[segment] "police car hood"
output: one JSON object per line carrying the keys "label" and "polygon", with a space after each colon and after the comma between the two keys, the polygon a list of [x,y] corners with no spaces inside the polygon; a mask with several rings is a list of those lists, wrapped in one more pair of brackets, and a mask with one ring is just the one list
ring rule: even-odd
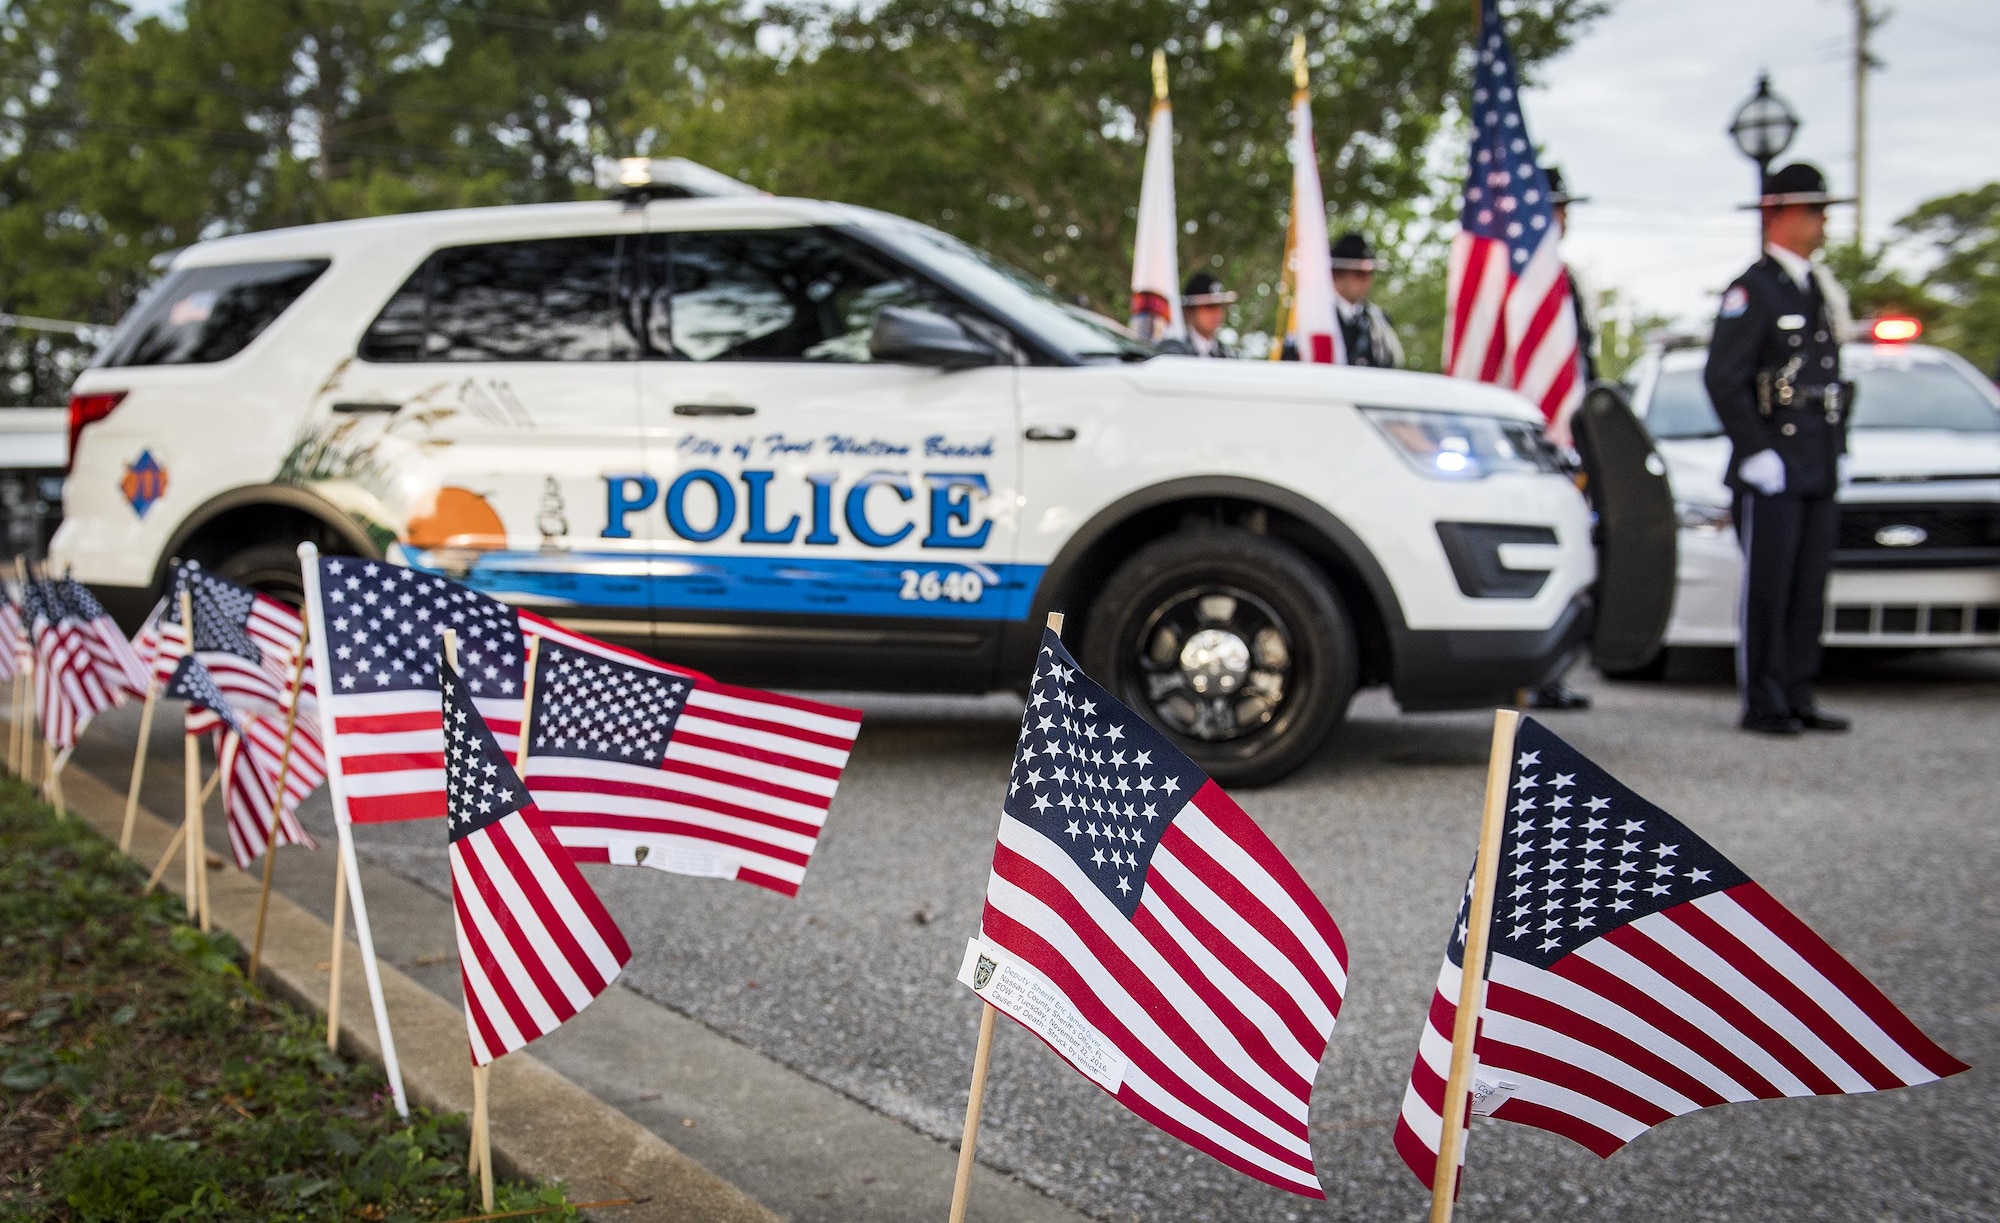
{"label": "police car hood", "polygon": [[1180,356],[1160,356],[1126,368],[1126,376],[1135,388],[1152,395],[1196,398],[1249,405],[1261,402],[1300,402],[1445,411],[1528,420],[1540,424],[1542,417],[1534,405],[1518,394],[1489,384],[1419,372],[1258,360],[1217,360]]}

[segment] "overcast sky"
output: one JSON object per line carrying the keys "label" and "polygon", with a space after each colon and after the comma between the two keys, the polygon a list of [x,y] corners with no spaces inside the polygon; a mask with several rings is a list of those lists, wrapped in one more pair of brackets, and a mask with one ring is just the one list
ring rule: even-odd
{"label": "overcast sky", "polygon": [[[1565,56],[1546,66],[1523,100],[1531,133],[1576,190],[1595,201],[1572,209],[1568,255],[1595,288],[1619,288],[1641,307],[1689,320],[1711,316],[1714,296],[1748,263],[1757,242],[1752,214],[1734,210],[1753,196],[1755,169],[1731,144],[1725,128],[1762,68],[1805,122],[1785,159],[1816,161],[1843,195],[1853,188],[1852,65],[1854,22],[1852,0],[1614,0],[1614,7]],[[1886,237],[1895,220],[1923,200],[2000,179],[2000,0],[1875,0],[1874,8],[1895,10],[1874,35],[1872,50],[1886,65],[1870,75],[1866,223],[1872,241]],[[1852,209],[1835,209],[1831,229],[1838,237],[1852,234]]]}

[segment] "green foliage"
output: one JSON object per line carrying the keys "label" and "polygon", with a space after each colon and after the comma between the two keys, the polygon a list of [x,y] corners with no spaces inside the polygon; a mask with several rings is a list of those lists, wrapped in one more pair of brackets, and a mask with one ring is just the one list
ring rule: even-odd
{"label": "green foliage", "polygon": [[[231,936],[186,928],[178,898],[141,895],[138,869],[76,820],[60,821],[15,781],[0,782],[0,1219],[81,1221],[435,1219],[477,1214],[478,1190],[465,1174],[464,1118],[418,1112],[407,1126],[396,1119],[377,1071],[329,1052],[318,1023],[250,993],[238,966],[242,950]],[[497,1185],[499,1210],[549,1207],[535,1219],[575,1218],[559,1188]]]}
{"label": "green foliage", "polygon": [[[1324,0],[1284,10],[1235,0],[806,0],[788,7],[733,0],[203,0],[129,6],[116,0],[7,0],[0,13],[0,310],[109,325],[133,302],[157,257],[206,236],[415,209],[589,197],[592,159],[634,153],[689,155],[773,190],[867,204],[938,225],[1123,316],[1154,47],[1170,56],[1185,267],[1209,266],[1246,294],[1232,322],[1248,332],[1271,326],[1288,205],[1286,52],[1295,31],[1310,40],[1318,153],[1335,227],[1362,226],[1390,251],[1431,233],[1433,203],[1450,192],[1424,154],[1458,126],[1472,20],[1467,0]],[[1518,54],[1530,68],[1568,45],[1604,0],[1521,0],[1508,8]],[[0,401],[58,403],[74,361],[0,332]],[[1407,342],[1434,349],[1433,327],[1408,325]]]}

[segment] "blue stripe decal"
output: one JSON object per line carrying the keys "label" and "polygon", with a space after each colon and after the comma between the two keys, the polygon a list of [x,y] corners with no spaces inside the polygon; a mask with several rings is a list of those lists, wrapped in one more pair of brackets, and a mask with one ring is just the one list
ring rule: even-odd
{"label": "blue stripe decal", "polygon": [[[794,555],[767,557],[658,553],[643,561],[629,553],[557,553],[575,568],[553,569],[551,553],[498,551],[481,554],[464,576],[427,562],[420,553],[406,556],[410,566],[449,577],[496,598],[526,597],[552,603],[608,608],[907,617],[924,619],[1025,620],[1045,565],[939,563],[926,557],[905,561]],[[632,572],[643,563],[649,573]]]}

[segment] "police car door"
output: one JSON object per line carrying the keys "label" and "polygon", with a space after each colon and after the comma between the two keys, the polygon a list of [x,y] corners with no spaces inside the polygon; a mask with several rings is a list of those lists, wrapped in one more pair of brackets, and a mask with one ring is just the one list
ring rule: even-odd
{"label": "police car door", "polygon": [[648,345],[640,382],[647,466],[606,489],[617,531],[654,540],[655,643],[663,652],[746,680],[882,687],[903,683],[980,688],[989,685],[999,624],[1026,604],[1009,580],[1018,490],[1016,379],[1011,363],[953,371],[871,361],[868,341],[875,316],[884,306],[953,309],[938,288],[845,234],[824,228],[658,232],[650,235]]}
{"label": "police car door", "polygon": [[644,642],[649,637],[643,554],[601,539],[604,471],[630,462],[638,447],[637,285],[642,218],[611,213],[599,232],[448,246],[433,252],[389,303],[363,340],[359,358],[326,393],[332,453],[357,452],[386,500],[408,562],[461,580],[512,603],[541,607],[592,632]]}

